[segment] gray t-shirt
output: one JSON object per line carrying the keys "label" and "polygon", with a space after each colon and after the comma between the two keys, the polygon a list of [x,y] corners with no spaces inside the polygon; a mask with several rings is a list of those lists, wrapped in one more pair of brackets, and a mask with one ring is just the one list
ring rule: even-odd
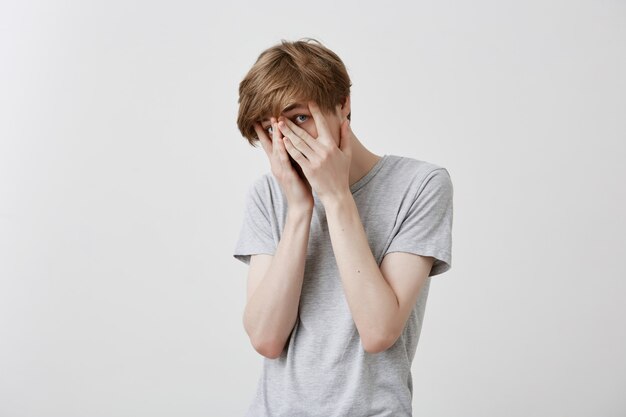
{"label": "gray t-shirt", "polygon": [[[314,212],[312,217],[298,317],[281,356],[275,359],[263,358],[263,365],[256,393],[246,416],[251,417],[403,417],[412,416],[412,382],[411,367],[421,330],[431,277],[447,271],[451,266],[453,203],[453,186],[447,169],[434,164],[406,157],[384,154],[370,171],[350,187],[373,254],[379,266],[387,252],[407,252],[436,258],[432,268],[400,338],[387,350],[372,355],[363,348],[344,293],[331,243],[323,205],[314,192]],[[274,254],[281,237],[287,214],[287,201],[276,179],[269,171],[253,182],[247,193],[243,224],[232,256],[249,265],[251,254]]]}

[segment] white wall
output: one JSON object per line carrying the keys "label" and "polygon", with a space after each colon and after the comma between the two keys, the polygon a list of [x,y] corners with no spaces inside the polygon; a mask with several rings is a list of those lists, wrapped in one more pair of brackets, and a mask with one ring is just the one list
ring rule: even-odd
{"label": "white wall", "polygon": [[12,1],[0,2],[0,417],[242,416],[254,392],[262,360],[249,343],[242,324],[247,269],[231,255],[242,219],[244,193],[251,180],[270,168],[262,150],[250,148],[235,127],[238,83],[261,51],[281,40],[313,36],[342,56],[352,77],[353,131],[374,152],[409,156],[447,166],[456,188],[452,270],[432,282],[425,321],[413,367],[415,415],[444,417],[625,416],[626,380],[626,266],[626,166],[626,4],[622,1],[453,1],[389,3],[352,1],[215,3],[135,1]]}

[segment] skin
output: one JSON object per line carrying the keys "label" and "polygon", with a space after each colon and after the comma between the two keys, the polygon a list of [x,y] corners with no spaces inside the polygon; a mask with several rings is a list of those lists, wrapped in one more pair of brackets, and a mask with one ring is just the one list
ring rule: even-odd
{"label": "skin", "polygon": [[[369,353],[382,352],[394,344],[400,336],[432,266],[434,258],[399,252],[386,254],[379,268],[371,251],[350,186],[368,172],[380,157],[369,152],[358,140],[351,130],[347,116],[350,112],[349,96],[343,105],[338,105],[333,113],[322,113],[316,103],[310,102],[296,109],[276,119],[270,117],[269,124],[257,123],[255,129],[272,167],[272,172],[280,184],[288,200],[288,216],[283,235],[274,256],[265,254],[253,255],[251,259],[248,286],[248,301],[244,314],[244,325],[255,349],[266,357],[275,358],[280,355],[296,321],[313,206],[312,189],[318,195],[325,209],[330,237],[345,294],[364,349]],[[271,125],[272,140],[265,129]],[[290,155],[299,168],[292,166]],[[313,116],[308,118],[297,115]]]}

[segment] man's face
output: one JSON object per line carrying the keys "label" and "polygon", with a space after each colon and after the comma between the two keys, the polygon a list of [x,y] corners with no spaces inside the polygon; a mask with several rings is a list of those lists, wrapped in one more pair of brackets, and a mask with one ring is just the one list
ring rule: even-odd
{"label": "man's face", "polygon": [[[318,135],[316,125],[313,117],[307,105],[306,101],[301,101],[286,107],[280,115],[285,117],[304,130],[311,136],[316,139]],[[340,132],[340,128],[344,117],[343,113],[347,114],[346,110],[340,105],[336,105],[335,112],[329,113],[323,113],[327,123],[332,133],[333,139],[336,145],[339,146]],[[261,123],[263,129],[267,132],[270,139],[272,138],[272,128],[268,115]]]}

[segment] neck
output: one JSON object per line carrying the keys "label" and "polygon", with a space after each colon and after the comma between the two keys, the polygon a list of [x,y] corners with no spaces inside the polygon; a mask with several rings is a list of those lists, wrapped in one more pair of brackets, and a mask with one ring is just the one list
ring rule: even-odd
{"label": "neck", "polygon": [[381,156],[375,154],[368,150],[358,139],[355,134],[351,140],[352,150],[352,154],[349,177],[350,187],[368,173],[381,158]]}

